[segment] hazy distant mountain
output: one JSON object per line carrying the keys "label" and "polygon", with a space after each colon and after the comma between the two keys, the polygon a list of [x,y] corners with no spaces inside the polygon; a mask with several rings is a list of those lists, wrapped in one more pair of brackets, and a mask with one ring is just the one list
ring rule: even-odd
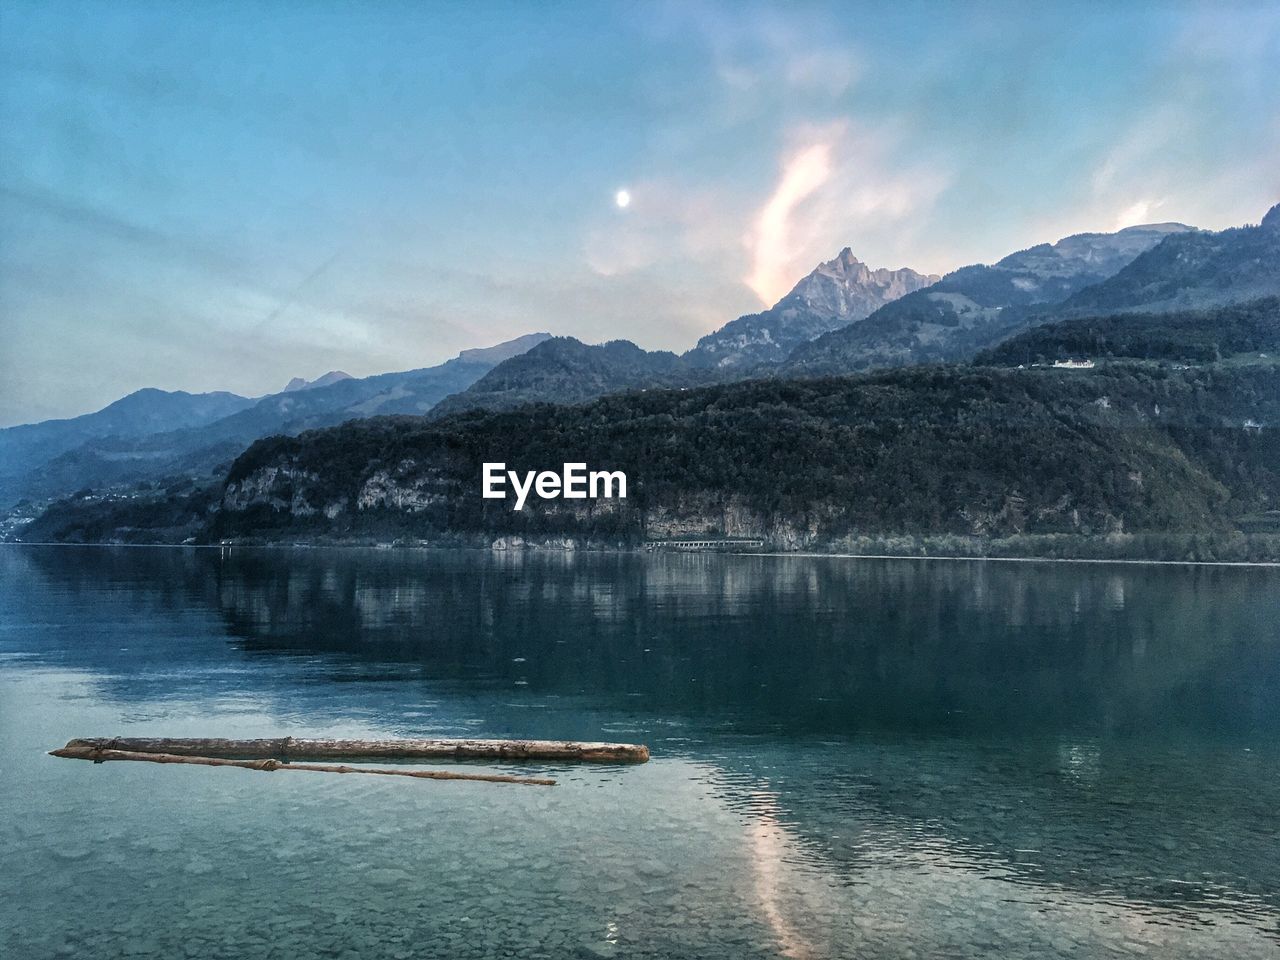
{"label": "hazy distant mountain", "polygon": [[1135,259],[1105,281],[1076,293],[1063,303],[1063,312],[1074,315],[1122,309],[1152,311],[1203,307],[1249,300],[1280,293],[1280,203],[1269,210],[1259,225],[1234,228],[1215,233],[1199,232],[1172,237]]}
{"label": "hazy distant mountain", "polygon": [[490,347],[466,349],[460,352],[459,359],[472,362],[478,362],[496,365],[509,359],[522,355],[544,341],[552,339],[552,335],[546,332],[538,332],[521,336]]}
{"label": "hazy distant mountain", "polygon": [[335,370],[324,374],[314,380],[309,381],[300,377],[293,377],[284,388],[282,392],[286,393],[327,386],[343,380],[354,379],[343,371]]}
{"label": "hazy distant mountain", "polygon": [[201,427],[253,405],[252,399],[226,392],[196,394],[147,388],[128,395],[96,412],[69,419],[52,420],[0,429],[0,490],[8,482],[26,473],[33,465],[47,461],[88,441],[109,436],[133,438],[180,429]]}
{"label": "hazy distant mountain", "polygon": [[457,357],[435,367],[379,375],[358,379],[341,379],[326,386],[269,396],[237,415],[212,426],[210,433],[217,436],[226,435],[247,443],[256,438],[274,433],[295,433],[356,418],[396,414],[423,415],[450,394],[464,390],[498,364],[520,354],[550,337],[547,333],[534,333],[487,348],[465,350]]}
{"label": "hazy distant mountain", "polygon": [[700,339],[696,347],[685,355],[687,360],[697,366],[748,367],[781,361],[797,346],[822,334],[864,319],[885,304],[938,281],[938,275],[926,276],[908,268],[893,270],[868,268],[846,247],[833,259],[819,265],[769,310],[741,317]]}
{"label": "hazy distant mountain", "polygon": [[571,337],[556,337],[544,341],[531,349],[496,366],[466,390],[444,400],[431,413],[437,417],[472,409],[505,409],[532,402],[576,403],[610,393],[645,387],[681,385],[695,380],[698,376],[681,357],[666,351],[647,352],[630,341],[620,340],[591,346]]}
{"label": "hazy distant mountain", "polygon": [[24,497],[41,498],[60,495],[85,487],[94,488],[173,476],[204,477],[232,459],[255,439],[274,434],[295,434],[308,429],[334,425],[347,420],[385,414],[423,414],[448,395],[465,389],[498,363],[549,337],[539,332],[489,348],[465,351],[458,357],[434,367],[362,378],[339,378],[325,386],[315,385],[254,400],[236,397],[219,416],[208,415],[199,420],[146,431],[103,428],[57,447],[49,447],[47,453],[30,448],[24,458],[4,458],[11,471],[0,479],[0,507]]}
{"label": "hazy distant mountain", "polygon": [[995,264],[967,266],[943,277],[939,282],[888,303],[862,321],[825,334],[795,348],[784,368],[787,372],[822,373],[964,358],[1038,321],[1033,316],[1040,305],[1058,304],[1087,287],[1113,276],[1139,256],[1172,236],[1194,233],[1192,228],[1177,222],[1130,227],[1111,234],[1080,234],[1013,253]]}

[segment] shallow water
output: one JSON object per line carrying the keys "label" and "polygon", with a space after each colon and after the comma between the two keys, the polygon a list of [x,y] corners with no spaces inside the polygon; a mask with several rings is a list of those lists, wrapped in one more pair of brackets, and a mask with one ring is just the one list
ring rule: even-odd
{"label": "shallow water", "polygon": [[[1280,570],[655,555],[500,555],[448,552],[5,547],[0,564],[0,955],[16,957],[860,957],[1278,957],[1280,945]],[[655,758],[644,767],[481,767],[556,776],[556,788],[60,761],[43,755],[70,736],[117,735],[529,736],[647,741]]]}

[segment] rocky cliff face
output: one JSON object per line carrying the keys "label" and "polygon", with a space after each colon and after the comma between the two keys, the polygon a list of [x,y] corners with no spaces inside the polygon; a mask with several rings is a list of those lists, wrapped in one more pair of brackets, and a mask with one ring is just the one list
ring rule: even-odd
{"label": "rocky cliff face", "polygon": [[761,539],[774,549],[795,550],[812,546],[822,539],[827,524],[838,512],[828,506],[814,508],[801,517],[788,517],[767,514],[751,506],[744,496],[693,493],[653,507],[644,514],[644,530],[647,540],[671,539],[728,538]]}
{"label": "rocky cliff face", "polygon": [[323,511],[327,517],[334,518],[344,510],[346,504],[340,500],[318,507],[311,502],[314,495],[309,488],[320,480],[316,472],[284,466],[269,466],[225,488],[221,507],[234,512],[244,511],[254,507],[264,507],[274,511],[287,512],[291,517],[306,518]]}
{"label": "rocky cliff face", "polygon": [[[510,506],[495,507],[490,529],[469,531],[480,541],[498,549],[516,549],[528,546],[569,549],[588,543],[693,538],[759,538],[776,549],[797,550],[817,544],[839,511],[830,506],[814,508],[799,518],[768,514],[755,508],[742,496],[693,491],[650,504],[612,500],[559,500],[531,503],[522,515],[509,514]],[[324,484],[319,474],[295,468],[270,465],[226,486],[220,509],[229,515],[269,512],[281,523],[295,527],[309,522],[354,520],[358,528],[363,520],[376,532],[379,521],[388,521],[405,532],[430,536],[444,532],[435,526],[452,505],[477,493],[446,470],[407,459],[393,468],[374,470],[351,495],[324,496],[317,491]],[[504,521],[522,533],[499,533]]]}
{"label": "rocky cliff face", "polygon": [[[449,528],[450,505],[475,496],[475,490],[439,467],[405,460],[394,468],[374,470],[353,495],[326,496],[319,493],[323,478],[313,472],[269,465],[226,488],[221,507],[228,515],[270,511],[280,523],[296,528],[338,520],[347,529],[387,530],[432,539],[441,535],[465,534],[474,542],[502,550],[526,548],[573,549],[591,544],[676,539],[725,538],[761,539],[771,549],[794,551],[820,546],[832,539],[832,531],[840,526],[843,510],[832,500],[815,501],[796,514],[763,511],[739,494],[692,490],[648,503],[613,501],[532,501],[522,515],[514,515],[505,504],[475,530]],[[1028,499],[1013,488],[998,504],[965,506],[957,513],[963,533],[982,536],[1020,532],[1037,524],[1075,533],[1082,528],[1081,512],[1070,496],[1062,496],[1054,503],[1028,507]],[[1091,517],[1093,531],[1123,532],[1123,519],[1107,514]],[[1136,489],[1143,485],[1140,471],[1127,478]],[[521,532],[502,532],[505,525]]]}

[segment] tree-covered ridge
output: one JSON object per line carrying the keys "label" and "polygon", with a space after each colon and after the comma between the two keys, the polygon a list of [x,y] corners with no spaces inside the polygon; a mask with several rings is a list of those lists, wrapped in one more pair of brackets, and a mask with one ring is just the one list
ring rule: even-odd
{"label": "tree-covered ridge", "polygon": [[37,518],[20,532],[22,540],[31,543],[59,542],[70,543],[176,543],[191,542],[201,535],[217,502],[217,487],[195,487],[183,480],[168,489],[153,490],[146,494],[118,497],[73,496],[53,503]]}
{"label": "tree-covered ridge", "polygon": [[975,364],[1012,365],[1042,363],[1071,358],[1129,358],[1183,362],[1207,362],[1242,353],[1280,352],[1280,297],[1273,296],[1235,305],[1207,309],[1159,313],[1128,313],[1070,319],[1033,328],[977,355]]}
{"label": "tree-covered ridge", "polygon": [[571,337],[555,337],[538,344],[526,353],[509,359],[495,367],[468,388],[445,399],[431,413],[436,418],[472,409],[507,409],[533,402],[578,403],[611,393],[640,388],[684,385],[711,382],[721,376],[711,371],[696,369],[685,359],[666,351],[647,351],[625,339],[590,345]]}
{"label": "tree-covered ridge", "polygon": [[[475,412],[434,422],[416,418],[378,419],[255,444],[233,465],[214,535],[277,535],[287,531],[349,536],[378,532],[409,536],[535,534],[638,540],[668,532],[678,520],[688,532],[762,536],[800,546],[852,535],[895,533],[916,535],[1226,530],[1237,515],[1274,508],[1280,494],[1280,453],[1272,431],[1245,426],[1251,414],[1276,423],[1280,378],[1274,367],[1175,371],[1114,365],[1085,374],[981,368],[919,368],[809,381],[753,381],[691,390],[653,391],[612,396],[578,407],[531,406],[503,412]],[[628,473],[631,494],[624,503],[533,501],[521,514],[507,502],[480,498],[481,463],[498,460],[518,470],[554,468],[573,460]]]}

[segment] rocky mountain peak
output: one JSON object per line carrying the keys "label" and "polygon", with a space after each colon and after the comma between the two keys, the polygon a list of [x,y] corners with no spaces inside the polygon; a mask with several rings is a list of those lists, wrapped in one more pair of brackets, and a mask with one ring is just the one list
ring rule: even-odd
{"label": "rocky mountain peak", "polygon": [[796,286],[774,309],[803,305],[809,309],[831,317],[851,321],[864,317],[883,304],[938,281],[938,275],[924,275],[908,268],[893,270],[882,268],[872,269],[854,255],[850,247],[845,247],[831,260],[821,263]]}
{"label": "rocky mountain peak", "polygon": [[1280,203],[1276,203],[1267,213],[1263,218],[1260,224],[1261,227],[1272,230],[1280,231]]}
{"label": "rocky mountain peak", "polygon": [[768,310],[738,318],[703,338],[686,356],[695,366],[742,367],[784,359],[795,346],[836,328],[860,321],[885,304],[938,281],[939,276],[922,274],[907,268],[895,270],[869,268],[846,246],[833,259],[820,263],[781,300]]}
{"label": "rocky mountain peak", "polygon": [[1129,226],[1113,233],[1082,233],[1065,237],[1053,243],[1042,243],[1009,255],[996,263],[994,268],[1019,274],[1036,282],[1082,277],[1100,279],[1112,275],[1145,251],[1150,249],[1172,234],[1193,232],[1194,228],[1180,223],[1169,222]]}
{"label": "rocky mountain peak", "polygon": [[816,270],[832,274],[842,274],[846,275],[852,272],[861,272],[857,269],[867,270],[867,266],[853,254],[851,248],[846,246],[831,260],[820,264]]}

